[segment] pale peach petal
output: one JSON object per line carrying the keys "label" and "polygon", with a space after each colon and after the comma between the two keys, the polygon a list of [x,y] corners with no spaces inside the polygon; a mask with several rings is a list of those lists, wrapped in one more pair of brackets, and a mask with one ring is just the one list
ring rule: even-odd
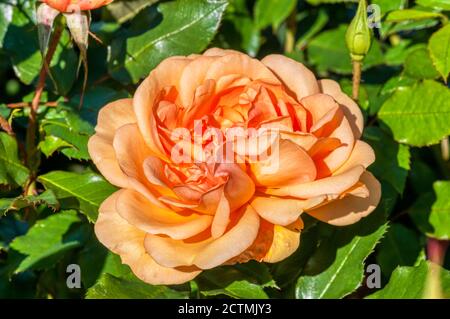
{"label": "pale peach petal", "polygon": [[318,208],[307,211],[308,214],[320,220],[336,226],[343,226],[355,223],[372,212],[375,209],[379,202],[381,197],[381,184],[375,179],[371,173],[366,171],[361,175],[360,180],[366,187],[369,192],[369,196],[366,198],[350,194],[340,199],[335,200]]}
{"label": "pale peach petal", "polygon": [[269,68],[287,87],[292,93],[294,93],[298,101],[307,96],[319,93],[319,87],[316,79],[313,73],[302,64],[282,55],[273,54],[265,57],[261,62]]}
{"label": "pale peach petal", "polygon": [[259,218],[256,212],[249,206],[247,206],[243,215],[234,227],[230,229],[222,236],[216,239],[210,238],[200,242],[192,243],[186,243],[182,241],[148,234],[145,239],[145,246],[148,253],[161,265],[168,267],[188,266],[193,265],[197,266],[202,269],[209,269],[220,265],[232,258],[240,254],[250,246],[258,235],[259,223]]}
{"label": "pale peach petal", "polygon": [[310,133],[298,132],[297,132],[280,131],[280,136],[282,139],[289,140],[293,142],[304,149],[304,150],[309,151],[316,143],[318,139],[317,137]]}
{"label": "pale peach petal", "polygon": [[278,150],[269,155],[267,159],[258,161],[250,164],[250,168],[254,179],[257,185],[268,187],[278,187],[313,181],[316,177],[316,170],[315,165],[310,156],[299,146],[289,140],[280,140]]}
{"label": "pale peach petal", "polygon": [[272,244],[263,261],[271,263],[275,263],[280,261],[288,257],[298,249],[300,242],[300,231],[303,227],[303,223],[300,218],[297,226],[295,227],[287,227],[276,225],[274,225],[274,231]]}
{"label": "pale peach petal", "polygon": [[191,237],[201,232],[210,226],[212,221],[212,217],[207,215],[192,214],[188,216],[184,216],[170,210],[156,206],[151,203],[142,195],[136,191],[127,189],[122,192],[116,201],[116,207],[118,214],[132,225],[150,234],[163,234],[175,239],[183,239]]}
{"label": "pale peach petal", "polygon": [[96,134],[89,139],[88,143],[88,147],[89,153],[94,163],[103,176],[112,184],[119,187],[128,187],[129,185],[127,176],[121,170],[117,160],[116,155],[112,146],[112,142],[110,142]]}
{"label": "pale peach petal", "polygon": [[261,217],[270,222],[276,225],[286,226],[296,221],[300,216],[304,210],[314,207],[322,203],[327,198],[324,196],[319,196],[304,200],[283,198],[272,196],[260,196],[256,195],[251,201],[250,204]]}
{"label": "pale peach petal", "polygon": [[333,174],[337,175],[347,170],[348,170],[357,165],[362,165],[366,168],[372,164],[375,160],[375,154],[371,146],[365,142],[360,140],[357,140],[350,155],[347,159],[345,163],[337,170]]}
{"label": "pale peach petal", "polygon": [[153,155],[153,153],[147,146],[136,124],[127,124],[118,129],[113,142],[113,146],[121,169],[128,178],[129,186],[140,192],[144,195],[154,204],[161,207],[165,206],[156,197],[154,191],[151,190],[156,188],[145,178],[144,168],[143,164],[146,158]]}
{"label": "pale peach petal", "polygon": [[214,217],[211,227],[211,236],[214,238],[218,238],[222,236],[226,230],[230,220],[230,205],[222,189],[222,194],[219,201]]}
{"label": "pale peach petal", "polygon": [[116,201],[122,190],[113,194],[103,202],[99,209],[99,215],[95,227],[95,233],[100,242],[113,252],[120,255],[123,263],[129,265],[131,269],[138,278],[150,284],[157,285],[161,284],[166,285],[184,283],[196,277],[201,271],[186,272],[160,266],[146,253],[144,246],[145,232],[141,231],[128,223],[117,214],[116,209]]}
{"label": "pale peach petal", "polygon": [[359,139],[362,133],[364,124],[364,119],[361,111],[359,107],[351,98],[341,91],[339,84],[335,81],[328,79],[323,79],[318,81],[319,86],[321,92],[332,96],[343,108],[345,115],[349,122],[353,132],[355,139]]}
{"label": "pale peach petal", "polygon": [[264,193],[277,196],[293,196],[293,197],[306,199],[322,195],[329,196],[337,196],[357,183],[361,175],[364,171],[364,168],[361,164],[339,174],[324,178],[311,182],[276,188],[269,188],[264,190]]}
{"label": "pale peach petal", "polygon": [[133,105],[139,128],[144,139],[148,146],[155,155],[163,159],[168,159],[160,140],[157,128],[157,123],[155,107],[155,102],[158,96],[163,89],[171,86],[178,87],[180,78],[183,70],[190,63],[190,59],[183,57],[171,57],[160,63],[141,84],[136,91],[133,100]]}
{"label": "pale peach petal", "polygon": [[193,60],[184,68],[179,81],[180,95],[181,106],[182,105],[186,107],[192,105],[194,99],[194,95],[197,88],[201,86],[205,81],[207,72],[210,66],[213,62],[217,60],[217,57],[207,56],[200,56]]}
{"label": "pale peach petal", "polygon": [[312,118],[311,120],[313,125],[316,123],[332,110],[336,108],[338,105],[332,96],[325,94],[320,93],[308,96],[301,99],[300,102],[309,112]]}
{"label": "pale peach petal", "polygon": [[99,111],[98,116],[97,124],[95,128],[96,134],[103,138],[112,144],[115,132],[119,128],[127,124],[136,123],[136,119],[131,98],[121,99],[110,103],[105,106]]}
{"label": "pale peach petal", "polygon": [[329,169],[333,172],[341,166],[347,160],[351,153],[355,142],[354,135],[351,128],[347,118],[344,118],[339,126],[330,136],[330,138],[336,138],[340,140],[341,146],[336,149],[329,154],[324,160]]}
{"label": "pale peach petal", "polygon": [[215,173],[219,175],[227,174],[228,178],[224,188],[225,194],[230,206],[230,209],[233,211],[237,209],[246,203],[253,195],[255,190],[255,186],[253,181],[246,173],[238,164],[231,164],[223,163],[218,166]]}
{"label": "pale peach petal", "polygon": [[119,187],[128,187],[128,179],[125,174],[121,171],[112,145],[115,132],[120,127],[131,123],[135,123],[136,121],[132,104],[132,99],[122,99],[108,104],[99,111],[97,125],[95,129],[96,133],[89,139],[88,146],[89,153],[94,163],[105,178],[113,184]]}
{"label": "pale peach petal", "polygon": [[210,48],[206,50],[203,54],[203,56],[221,57],[222,56],[232,54],[244,55],[244,54],[238,51],[229,49],[223,49],[215,47],[214,48]]}
{"label": "pale peach petal", "polygon": [[212,63],[205,76],[205,78],[214,80],[216,81],[222,77],[232,74],[237,74],[244,75],[253,80],[264,80],[277,85],[279,81],[273,73],[262,63],[258,60],[243,54],[230,54],[222,56]]}

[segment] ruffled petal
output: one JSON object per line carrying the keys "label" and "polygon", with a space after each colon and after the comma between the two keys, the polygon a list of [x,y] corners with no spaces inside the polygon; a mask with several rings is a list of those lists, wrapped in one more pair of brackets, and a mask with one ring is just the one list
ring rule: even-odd
{"label": "ruffled petal", "polygon": [[187,243],[183,241],[169,238],[152,235],[147,235],[145,239],[145,246],[148,253],[161,265],[168,267],[189,266],[194,265],[202,269],[209,269],[220,265],[245,251],[253,242],[257,236],[259,227],[259,218],[256,212],[249,206],[247,206],[244,213],[235,226],[230,229],[222,236],[216,239],[210,238],[203,241],[192,243]]}
{"label": "ruffled petal", "polygon": [[117,211],[121,217],[125,219],[127,222],[143,231],[152,234],[163,234],[175,239],[185,239],[193,236],[205,230],[211,225],[212,217],[207,215],[192,214],[184,216],[168,209],[156,206],[151,203],[142,195],[136,191],[127,189],[123,191],[117,199],[116,206]]}
{"label": "ruffled petal", "polygon": [[292,93],[294,93],[298,101],[307,96],[319,93],[319,87],[316,79],[313,73],[302,64],[282,55],[273,54],[266,57],[260,61],[269,68],[286,86]]}
{"label": "ruffled petal", "polygon": [[105,200],[99,209],[99,215],[95,227],[95,233],[100,242],[113,252],[120,255],[123,263],[129,265],[136,276],[145,282],[155,285],[162,285],[181,284],[193,279],[201,272],[199,271],[181,271],[171,268],[162,267],[153,260],[146,252],[144,246],[145,233],[132,226],[119,216],[116,211],[116,200],[122,191],[118,191]]}
{"label": "ruffled petal", "polygon": [[361,175],[360,182],[364,184],[369,193],[368,197],[355,196],[351,193],[340,199],[337,199],[318,208],[307,211],[308,214],[320,220],[336,226],[343,226],[355,223],[372,212],[375,209],[379,202],[381,197],[381,186],[380,184],[371,173],[366,171]]}

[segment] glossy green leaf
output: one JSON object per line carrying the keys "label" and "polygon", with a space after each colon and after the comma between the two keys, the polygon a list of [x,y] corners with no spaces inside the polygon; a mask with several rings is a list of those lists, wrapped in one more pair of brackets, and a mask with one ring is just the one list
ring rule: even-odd
{"label": "glossy green leaf", "polygon": [[444,16],[443,15],[439,13],[430,11],[425,11],[413,9],[404,9],[402,10],[396,10],[389,13],[386,18],[386,22],[397,22],[411,20],[417,20],[434,19],[432,18],[440,19]]}
{"label": "glossy green leaf", "polygon": [[24,185],[27,180],[29,176],[29,170],[21,162],[18,155],[18,147],[16,139],[4,132],[0,132],[0,184],[5,185],[19,186]]}
{"label": "glossy green leaf", "polygon": [[438,239],[446,240],[450,240],[450,181],[438,181],[433,184],[434,191],[436,195],[436,200],[432,206],[430,216],[429,214],[428,220],[430,224],[433,228],[433,232],[429,235]]}
{"label": "glossy green leaf", "polygon": [[17,273],[24,271],[33,267],[38,269],[44,266],[53,266],[55,259],[60,257],[64,252],[80,245],[79,241],[64,241],[63,236],[68,230],[71,225],[79,221],[75,211],[64,211],[48,217],[46,219],[37,221],[35,225],[24,235],[16,238],[9,246],[22,254],[26,255],[25,259],[21,262],[19,266],[15,271]]}
{"label": "glossy green leaf", "polygon": [[58,171],[54,171],[43,175],[39,176],[38,180],[48,189],[53,190],[61,204],[65,208],[63,199],[69,207],[78,209],[88,217],[90,221],[95,221],[97,217],[100,204],[110,195],[114,192],[115,188],[107,182],[100,176],[94,173],[85,173],[81,174],[69,172]]}
{"label": "glossy green leaf", "polygon": [[291,13],[295,7],[297,2],[296,0],[257,0],[254,9],[254,15],[256,24],[258,28],[262,29],[271,25],[277,28]]}
{"label": "glossy green leaf", "polygon": [[[430,267],[430,261],[422,261],[419,265],[412,267],[399,267],[394,271],[388,284],[382,289],[368,296],[369,299],[420,299],[424,298],[427,277]],[[450,297],[450,271],[441,268],[441,281],[442,291],[445,297]]]}
{"label": "glossy green leaf", "polygon": [[376,160],[369,168],[375,175],[378,179],[388,181],[396,190],[399,194],[403,193],[407,175],[410,168],[410,154],[408,146],[396,143],[390,136],[377,127],[367,127],[364,132],[364,139],[371,145],[375,152]]}
{"label": "glossy green leaf", "polygon": [[447,0],[416,0],[416,2],[417,4],[422,6],[431,8],[436,9],[446,10],[450,10],[450,2]]}
{"label": "glossy green leaf", "polygon": [[435,79],[439,77],[439,73],[437,71],[434,67],[428,51],[426,48],[420,48],[413,51],[406,57],[404,67],[404,71],[406,75],[413,78],[422,79]]}
{"label": "glossy green leaf", "polygon": [[46,205],[54,210],[59,209],[59,204],[54,193],[50,189],[38,195],[33,195],[23,196],[23,195],[13,198],[0,198],[0,215],[12,211],[19,210],[26,207],[33,206],[35,207],[42,204],[46,204]]}
{"label": "glossy green leaf", "polygon": [[267,299],[268,297],[264,290],[261,286],[254,284],[244,280],[240,281],[234,281],[229,285],[222,289],[213,290],[205,291],[201,291],[202,294],[206,296],[210,296],[225,295],[234,298],[259,299]]}
{"label": "glossy green leaf", "polygon": [[111,15],[118,23],[123,23],[131,19],[137,15],[140,11],[149,6],[159,1],[157,0],[116,0],[107,6],[106,5],[106,9]]}
{"label": "glossy green leaf", "polygon": [[396,10],[404,8],[407,1],[405,0],[372,0],[371,3],[380,6],[382,16],[383,15],[390,11]]}
{"label": "glossy green leaf", "polygon": [[413,266],[417,259],[421,251],[422,247],[418,233],[398,223],[395,223],[390,226],[384,237],[381,241],[377,249],[378,251],[376,258],[378,264],[379,264],[382,271],[389,278],[391,274],[397,266]]}
{"label": "glossy green leaf", "polygon": [[38,147],[46,157],[50,157],[55,152],[65,148],[73,148],[73,145],[56,136],[51,135],[47,135],[40,143],[39,141]]}
{"label": "glossy green leaf", "polygon": [[[14,70],[18,78],[25,84],[30,84],[37,79],[39,73],[42,65],[42,58],[39,47],[36,22],[34,20],[35,1],[19,0],[17,5],[13,7],[13,18],[4,37],[4,47],[14,66]],[[54,56],[50,64],[50,75],[47,81],[49,85],[55,84],[55,89],[59,94],[64,95],[68,93],[75,81],[77,72],[78,58],[71,44],[69,32],[64,31],[56,49]]]}
{"label": "glossy green leaf", "polygon": [[11,4],[5,3],[0,3],[0,50],[3,46],[3,41],[7,31],[10,23],[12,22],[13,16],[13,7]]}
{"label": "glossy green leaf", "polygon": [[137,282],[119,278],[109,274],[104,274],[93,287],[88,290],[86,296],[87,299],[182,299],[187,298],[187,293],[174,290],[164,286],[154,286],[141,282]]}
{"label": "glossy green leaf", "polygon": [[[311,62],[320,70],[329,70],[341,74],[351,74],[352,70],[352,66],[349,52],[346,46],[344,44],[347,25],[341,25],[336,29],[328,30],[320,34],[311,41],[308,46],[308,54]],[[363,63],[363,69],[365,70],[376,65],[382,64],[384,60],[380,47],[377,41],[374,41]]]}
{"label": "glossy green leaf", "polygon": [[430,52],[431,58],[435,67],[439,72],[445,81],[446,81],[450,72],[450,25],[447,25],[436,32],[430,37],[429,41],[428,48]]}
{"label": "glossy green leaf", "polygon": [[356,224],[342,228],[332,228],[330,237],[323,239],[313,255],[308,261],[301,275],[297,281],[295,293],[296,298],[303,299],[318,299],[341,298],[351,293],[360,286],[364,276],[364,261],[371,252],[382,237],[386,230],[387,226],[383,209],[380,207],[377,211]]}
{"label": "glossy green leaf", "polygon": [[392,132],[395,139],[399,142],[415,146],[423,146],[437,143],[444,137],[450,134],[450,102],[450,90],[444,86],[434,81],[426,80],[425,81],[398,91],[384,103],[378,114],[379,118],[388,125]]}
{"label": "glossy green leaf", "polygon": [[145,76],[160,62],[165,58],[175,55],[186,55],[202,51],[208,44],[217,30],[223,13],[227,5],[227,1],[214,1],[206,2],[199,0],[183,0],[158,4],[158,10],[162,16],[162,21],[156,26],[145,32],[118,38],[111,45],[111,53],[108,65],[109,72],[116,79],[124,83],[135,83]]}
{"label": "glossy green leaf", "polygon": [[307,0],[308,3],[315,5],[324,4],[341,3],[349,3],[353,2],[354,3],[358,1],[359,0]]}

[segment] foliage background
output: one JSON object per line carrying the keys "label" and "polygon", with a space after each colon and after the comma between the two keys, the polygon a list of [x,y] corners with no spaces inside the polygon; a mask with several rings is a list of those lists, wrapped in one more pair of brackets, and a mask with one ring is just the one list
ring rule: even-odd
{"label": "foliage background", "polygon": [[[215,1],[197,0],[162,1],[148,0],[116,0],[109,6],[92,12],[91,30],[102,42],[90,38],[88,83],[83,108],[78,108],[82,86],[83,69],[77,78],[78,52],[65,29],[50,66],[52,77],[48,79],[38,112],[39,134],[38,146],[40,162],[26,166],[23,149],[31,101],[42,62],[38,41],[34,0],[0,0],[0,114],[3,119],[0,142],[0,298],[213,298],[217,296],[238,298],[422,298],[427,293],[426,280],[430,266],[425,248],[435,237],[443,248],[450,235],[450,167],[448,159],[443,159],[440,141],[450,134],[450,89],[446,83],[450,70],[450,2],[446,0],[373,0],[381,9],[381,29],[374,29],[373,44],[364,62],[359,102],[366,120],[364,139],[375,148],[377,161],[369,168],[383,184],[383,198],[376,212],[354,225],[337,229],[308,218],[302,235],[300,249],[286,260],[272,265],[253,262],[206,271],[192,282],[178,286],[150,286],[138,280],[117,256],[106,250],[95,238],[92,221],[96,219],[98,205],[115,190],[96,171],[89,158],[86,145],[95,125],[98,110],[108,102],[132,95],[137,84],[163,59],[169,56],[199,52],[210,46],[237,49],[257,58],[272,53],[282,53],[303,63],[316,72],[316,76],[336,79],[347,93],[351,93],[351,62],[344,40],[346,29],[356,10],[356,2],[348,0],[219,0]],[[365,265],[379,263],[382,273],[382,289],[369,289],[365,282]],[[68,289],[66,285],[66,266],[73,263],[80,264],[82,272],[82,289]],[[450,258],[447,253],[440,275],[443,297],[450,297]],[[38,182],[30,190],[29,179],[36,176]]]}

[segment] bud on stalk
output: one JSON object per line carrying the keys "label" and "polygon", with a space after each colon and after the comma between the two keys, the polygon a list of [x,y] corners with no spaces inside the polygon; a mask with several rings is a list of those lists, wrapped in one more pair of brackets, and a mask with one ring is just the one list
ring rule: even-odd
{"label": "bud on stalk", "polygon": [[361,75],[361,64],[369,50],[371,45],[371,31],[370,31],[367,19],[367,5],[366,0],[360,0],[357,11],[347,30],[346,37],[346,43],[349,50],[353,66],[353,98],[357,101],[359,93],[359,86]]}

